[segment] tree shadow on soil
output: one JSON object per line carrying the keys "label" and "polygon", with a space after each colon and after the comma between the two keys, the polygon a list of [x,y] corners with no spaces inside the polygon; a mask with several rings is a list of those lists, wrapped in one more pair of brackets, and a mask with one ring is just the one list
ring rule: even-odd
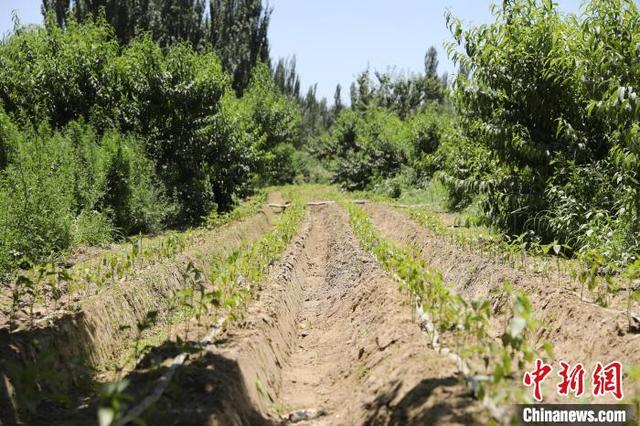
{"label": "tree shadow on soil", "polygon": [[[226,425],[274,425],[272,421],[264,417],[253,404],[240,368],[236,361],[209,351],[192,355],[176,372],[171,383],[163,395],[145,414],[143,420],[148,424],[185,425],[221,424]],[[166,369],[165,367],[146,370],[137,370],[128,376],[133,389],[145,389],[149,391],[155,386],[156,380]],[[167,342],[161,347],[157,348],[145,357],[139,365],[144,368],[157,357],[157,353],[175,352],[175,343]],[[136,400],[140,400],[144,395],[136,395]]]}
{"label": "tree shadow on soil", "polygon": [[[87,366],[91,352],[92,332],[81,312],[56,321],[55,326],[9,334],[7,329],[0,329],[0,425],[27,424],[72,425],[97,425],[98,396],[96,390],[100,384],[93,381],[91,371]],[[143,420],[150,425],[201,425],[206,424],[241,425],[273,425],[272,421],[263,417],[259,410],[253,405],[238,363],[221,355],[209,352],[198,353],[194,350],[183,366],[178,367],[171,383],[161,398],[144,415]],[[149,395],[156,385],[157,379],[170,368],[162,363],[195,346],[196,342],[190,342],[179,345],[172,341],[166,341],[161,345],[152,348],[126,377],[130,384],[124,393],[131,398],[129,405],[133,406]],[[81,338],[82,344],[71,346],[68,342]]]}
{"label": "tree shadow on soil", "polygon": [[87,323],[83,313],[68,313],[44,326],[10,333],[7,327],[0,329],[0,418],[4,425],[20,424],[36,422],[40,415],[48,421],[77,402],[78,398],[92,389],[91,370],[88,366],[92,352],[94,329]]}
{"label": "tree shadow on soil", "polygon": [[[469,425],[479,423],[470,412],[470,407],[473,402],[467,394],[462,397],[454,393],[460,381],[455,377],[451,376],[446,378],[430,379],[424,379],[401,397],[399,402],[392,405],[392,401],[397,399],[402,386],[401,382],[397,382],[389,391],[380,394],[370,403],[364,407],[370,412],[363,424],[370,426],[379,425],[433,425],[445,423],[453,423]],[[452,397],[448,398],[433,398],[438,401],[431,405],[430,398],[438,388],[442,388]]]}

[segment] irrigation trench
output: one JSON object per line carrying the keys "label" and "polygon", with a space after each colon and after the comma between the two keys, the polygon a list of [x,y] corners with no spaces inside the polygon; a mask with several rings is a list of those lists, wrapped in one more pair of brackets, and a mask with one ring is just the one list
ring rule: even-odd
{"label": "irrigation trench", "polygon": [[349,224],[347,213],[335,204],[309,206],[307,221],[279,264],[275,265],[256,302],[251,305],[244,321],[235,323],[205,354],[186,361],[162,397],[143,417],[150,424],[303,424],[326,425],[385,424],[465,424],[482,423],[485,415],[482,407],[469,396],[465,387],[458,382],[455,362],[432,350],[413,318],[410,303],[399,292],[396,283],[379,267],[371,256],[361,250]]}

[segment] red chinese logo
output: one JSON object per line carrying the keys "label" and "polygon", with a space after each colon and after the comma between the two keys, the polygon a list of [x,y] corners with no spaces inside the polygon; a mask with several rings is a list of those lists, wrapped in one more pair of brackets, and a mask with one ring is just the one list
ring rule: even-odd
{"label": "red chinese logo", "polygon": [[534,397],[537,401],[542,402],[542,396],[540,386],[541,382],[550,374],[552,370],[552,366],[548,364],[545,364],[542,360],[538,359],[536,361],[536,367],[534,371],[525,373],[523,381],[525,385],[529,387],[533,385],[534,389]]}
{"label": "red chinese logo", "polygon": [[[623,399],[622,381],[622,367],[621,363],[615,361],[605,365],[599,362],[597,363],[591,376],[592,382],[592,395],[595,397],[602,397],[607,394],[611,394],[618,400]],[[586,371],[583,364],[579,363],[573,366],[563,361],[558,364],[560,364],[560,371],[557,373],[561,380],[557,385],[557,391],[560,396],[567,397],[573,394],[576,398],[585,394],[585,383]],[[539,402],[543,401],[541,389],[541,384],[549,375],[553,371],[553,367],[537,358],[534,370],[525,373],[523,379],[524,386],[533,387],[533,396],[535,400]]]}
{"label": "red chinese logo", "polygon": [[584,395],[584,383],[585,371],[583,365],[579,362],[573,369],[567,362],[560,362],[561,370],[558,374],[562,378],[562,382],[558,384],[558,394],[562,396],[568,396],[570,392],[574,393],[576,398]]}
{"label": "red chinese logo", "polygon": [[593,396],[603,396],[607,393],[611,393],[617,400],[621,400],[623,398],[622,385],[622,365],[618,362],[612,362],[604,366],[599,362],[598,362],[592,376],[593,384]]}

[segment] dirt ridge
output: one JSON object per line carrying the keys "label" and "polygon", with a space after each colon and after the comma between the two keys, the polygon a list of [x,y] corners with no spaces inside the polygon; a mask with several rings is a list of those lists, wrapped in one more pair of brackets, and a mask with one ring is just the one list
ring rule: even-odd
{"label": "dirt ridge", "polygon": [[547,281],[543,275],[517,270],[468,248],[461,247],[419,225],[401,212],[383,204],[371,203],[364,208],[383,237],[394,243],[417,248],[428,265],[442,272],[446,282],[452,285],[452,290],[466,299],[490,299],[496,316],[492,329],[497,335],[503,329],[506,300],[502,291],[503,279],[509,280],[515,289],[523,290],[529,297],[540,325],[537,337],[539,348],[545,340],[553,344],[555,358],[571,363],[579,363],[619,361],[626,365],[633,365],[640,362],[640,353],[637,349],[640,342],[640,335],[626,333],[626,319],[623,313],[581,301],[570,284],[564,281]]}
{"label": "dirt ridge", "polygon": [[[257,240],[272,224],[272,212],[265,211],[233,224],[228,225],[218,230],[213,238],[199,240],[175,257],[157,262],[153,266],[135,270],[125,279],[106,287],[97,294],[82,300],[74,311],[61,313],[37,323],[35,328],[27,327],[11,334],[6,327],[0,330],[0,418],[17,420],[16,405],[20,406],[34,397],[37,401],[40,386],[54,395],[70,395],[72,400],[76,394],[81,394],[87,391],[94,369],[99,369],[119,361],[123,352],[131,347],[138,323],[151,311],[158,311],[159,324],[165,321],[171,292],[181,287],[180,269],[192,262],[207,275],[213,258],[226,256],[246,242]],[[24,373],[32,369],[41,370],[39,379],[34,381],[23,381]],[[17,395],[21,400],[16,401],[11,395]]]}
{"label": "dirt ridge", "polygon": [[351,229],[346,212],[336,205],[312,206],[304,230],[291,245],[282,261],[275,265],[256,302],[248,310],[247,320],[232,326],[214,351],[190,363],[147,419],[151,423],[160,419],[168,424],[201,424],[229,425],[244,424],[286,424],[301,412],[313,413],[312,419],[297,418],[301,424],[327,425],[382,424],[400,425],[433,423],[448,424],[480,424],[484,412],[479,403],[473,400],[457,378],[455,362],[429,348],[427,340],[412,317],[412,306],[399,292],[396,284],[360,246]]}

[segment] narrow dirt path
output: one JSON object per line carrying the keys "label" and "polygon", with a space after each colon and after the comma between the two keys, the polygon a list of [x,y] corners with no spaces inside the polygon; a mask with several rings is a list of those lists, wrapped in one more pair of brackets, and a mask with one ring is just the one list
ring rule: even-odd
{"label": "narrow dirt path", "polygon": [[321,358],[319,353],[326,354],[331,351],[332,345],[327,346],[327,342],[323,330],[318,328],[321,322],[322,310],[327,308],[327,301],[320,298],[327,271],[327,265],[329,234],[320,230],[317,217],[313,225],[310,238],[313,244],[307,247],[307,266],[301,311],[296,319],[296,330],[298,343],[290,357],[289,362],[290,368],[283,372],[283,389],[279,399],[287,405],[294,408],[322,407],[328,400],[327,390],[320,390],[324,379],[333,369],[334,356]]}
{"label": "narrow dirt path", "polygon": [[[348,221],[347,213],[335,205],[311,207],[308,221],[281,261],[274,266],[269,279],[248,311],[244,321],[237,322],[205,355],[189,361],[176,378],[163,398],[146,417],[150,425],[159,420],[166,424],[241,424],[366,425],[481,424],[486,420],[483,408],[470,397],[465,386],[460,383],[452,360],[428,347],[426,338],[412,318],[412,309],[397,287],[370,255],[361,250]],[[294,418],[301,412],[316,414],[310,418]]]}
{"label": "narrow dirt path", "polygon": [[473,423],[474,404],[465,394],[464,388],[457,383],[454,363],[427,347],[426,340],[412,319],[411,308],[400,295],[397,287],[368,254],[362,252],[351,230],[346,213],[334,205],[316,208],[306,251],[307,264],[303,295],[303,304],[297,320],[298,343],[289,359],[289,367],[283,371],[282,389],[279,396],[280,403],[292,410],[309,409],[326,413],[311,423],[320,425],[378,424]]}

